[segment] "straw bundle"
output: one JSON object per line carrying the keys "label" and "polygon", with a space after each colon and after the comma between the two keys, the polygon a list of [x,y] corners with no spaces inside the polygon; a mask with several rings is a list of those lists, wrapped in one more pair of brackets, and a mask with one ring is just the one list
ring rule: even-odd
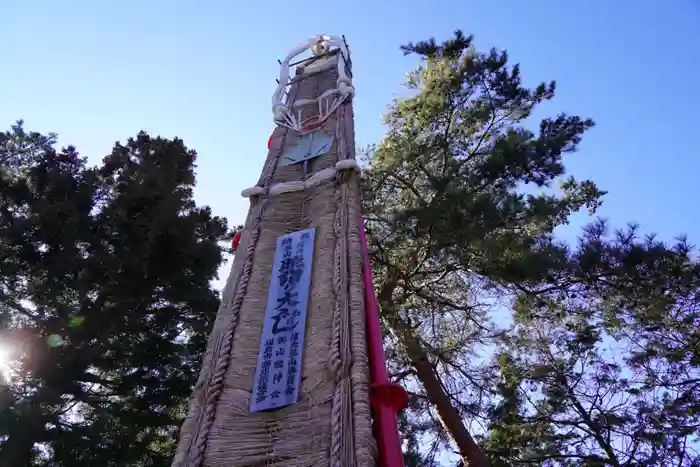
{"label": "straw bundle", "polygon": [[[277,163],[283,150],[295,144],[299,137],[293,130],[277,127],[258,185],[263,193],[252,197],[246,223],[209,342],[201,373],[193,394],[173,467],[305,466],[362,467],[375,465],[375,442],[372,435],[369,399],[369,376],[365,330],[361,245],[359,236],[360,222],[359,175],[353,170],[338,170],[335,177],[305,189],[272,195],[269,189],[281,183],[297,182],[305,176],[302,164],[279,167]],[[277,238],[282,235],[311,227],[316,229],[315,245],[303,356],[301,396],[298,403],[275,411],[251,413],[249,409]],[[309,161],[308,175],[336,167],[338,161],[355,158],[352,102],[347,101],[317,130],[335,137],[331,152]],[[335,85],[338,71],[332,69],[304,77],[298,74],[290,90],[290,99],[313,98]]]}

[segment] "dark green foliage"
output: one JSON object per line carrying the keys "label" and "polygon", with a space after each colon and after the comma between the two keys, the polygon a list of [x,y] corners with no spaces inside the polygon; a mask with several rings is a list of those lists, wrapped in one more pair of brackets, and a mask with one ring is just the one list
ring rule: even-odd
{"label": "dark green foliage", "polygon": [[[0,413],[0,436],[8,437],[0,446],[0,465],[89,466],[115,466],[170,465],[176,431],[183,418],[209,330],[218,306],[218,294],[209,286],[223,258],[220,242],[226,234],[226,220],[213,216],[208,207],[197,207],[192,198],[195,155],[177,139],[154,138],[142,132],[124,145],[117,143],[99,167],[89,167],[72,146],[56,152],[50,138],[24,132],[20,124],[4,137],[1,150],[6,169],[0,177],[0,320],[4,325],[0,340],[15,349],[17,371],[1,396],[7,400]],[[19,150],[16,141],[33,150]],[[28,451],[35,442],[33,457]]]}

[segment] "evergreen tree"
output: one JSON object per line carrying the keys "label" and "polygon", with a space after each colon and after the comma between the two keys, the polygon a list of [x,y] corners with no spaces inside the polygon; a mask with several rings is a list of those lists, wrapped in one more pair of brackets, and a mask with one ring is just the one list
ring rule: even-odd
{"label": "evergreen tree", "polygon": [[142,132],[125,144],[117,143],[99,167],[89,167],[74,147],[54,150],[54,138],[24,132],[21,122],[3,136],[0,148],[4,169],[0,175],[0,322],[5,326],[0,337],[3,346],[14,350],[13,373],[0,394],[0,466],[119,466],[170,465],[177,429],[185,414],[185,405],[195,381],[208,332],[218,307],[218,296],[210,284],[222,260],[221,242],[226,233],[226,220],[213,216],[209,208],[197,206],[193,200],[195,152],[187,149],[181,140],[152,137]]}
{"label": "evergreen tree", "polygon": [[[462,419],[480,410],[488,381],[488,372],[475,363],[475,347],[491,335],[482,288],[506,281],[540,279],[556,259],[543,240],[573,212],[583,207],[596,209],[601,193],[592,182],[568,178],[561,183],[562,193],[526,195],[521,191],[523,182],[546,188],[564,174],[562,155],[575,150],[585,130],[594,125],[589,119],[564,115],[542,121],[537,135],[522,125],[537,104],[554,97],[555,83],[544,83],[531,90],[522,85],[518,65],[508,68],[506,52],[475,53],[471,39],[458,31],[453,38],[438,45],[433,39],[404,47],[404,52],[418,54],[423,61],[407,80],[410,97],[394,102],[386,118],[390,128],[384,140],[372,150],[363,201],[370,235],[375,278],[384,321],[394,335],[449,436],[453,438],[465,463],[475,466],[488,465]],[[466,381],[475,382],[476,390],[467,395]]]}
{"label": "evergreen tree", "polygon": [[700,287],[700,267],[685,238],[668,245],[650,236],[641,239],[635,225],[609,235],[606,223],[599,220],[586,228],[577,246],[569,253],[570,267],[561,270],[553,282],[534,288],[518,287],[520,294],[515,303],[516,325],[503,339],[499,362],[503,379],[495,394],[489,444],[500,465],[532,465],[534,461],[553,466],[699,466],[700,458],[697,448],[700,430],[700,370],[697,358],[698,291]]}
{"label": "evergreen tree", "polygon": [[[420,65],[407,77],[408,94],[392,103],[386,118],[389,129],[383,141],[368,150],[363,207],[367,222],[376,291],[386,329],[392,372],[415,396],[430,403],[410,407],[404,419],[419,430],[406,430],[408,451],[412,453],[415,431],[446,449],[456,449],[462,465],[477,467],[489,465],[674,465],[697,465],[689,447],[695,426],[690,388],[696,388],[697,372],[683,373],[697,357],[697,267],[685,242],[669,246],[654,241],[636,242],[632,231],[606,238],[604,222],[596,221],[584,231],[579,245],[569,246],[557,240],[553,232],[581,208],[595,214],[604,194],[591,180],[578,180],[565,172],[564,156],[576,151],[584,133],[594,125],[590,119],[563,114],[534,123],[530,117],[538,104],[555,97],[554,81],[529,88],[522,84],[519,65],[509,66],[507,52],[477,53],[470,38],[459,31],[441,44],[432,39],[403,47],[404,52],[420,56]],[[620,394],[630,388],[630,408],[617,412],[615,396],[601,401],[598,391]],[[630,351],[616,360],[602,350],[611,340]],[[573,432],[557,422],[562,412],[580,427]],[[574,397],[569,390],[574,383],[588,388]],[[517,319],[512,329],[496,326],[496,316],[501,323]],[[644,373],[644,387],[626,373]],[[533,414],[540,404],[550,410],[539,418]],[[667,384],[676,384],[675,389],[660,397]],[[530,385],[539,398],[526,399]],[[637,444],[630,436],[643,428]],[[612,431],[624,428],[626,434],[611,436]],[[620,449],[638,449],[621,457]],[[676,434],[664,433],[676,423]]]}

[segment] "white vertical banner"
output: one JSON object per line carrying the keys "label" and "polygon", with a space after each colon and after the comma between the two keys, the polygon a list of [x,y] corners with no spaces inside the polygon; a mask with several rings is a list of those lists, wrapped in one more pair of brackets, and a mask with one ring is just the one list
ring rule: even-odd
{"label": "white vertical banner", "polygon": [[305,334],[308,299],[313,258],[315,229],[311,228],[278,237],[274,259],[258,359],[251,398],[250,411],[255,412],[274,409],[293,404],[298,401],[300,393],[302,352]]}

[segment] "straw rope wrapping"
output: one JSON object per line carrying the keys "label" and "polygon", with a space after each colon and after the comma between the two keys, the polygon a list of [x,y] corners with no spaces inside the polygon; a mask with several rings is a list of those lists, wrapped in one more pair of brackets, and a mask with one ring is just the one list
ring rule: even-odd
{"label": "straw rope wrapping", "polygon": [[[218,315],[223,316],[222,309],[231,308],[230,315],[215,324],[214,332],[216,337],[209,359],[205,358],[201,375],[195,386],[195,399],[192,404],[190,418],[194,420],[195,426],[190,428],[193,432],[182,439],[179,451],[173,463],[173,467],[202,467],[209,434],[216,414],[217,403],[221,395],[225,375],[229,365],[235,331],[238,324],[239,312],[246,294],[253,267],[253,258],[261,232],[261,224],[267,200],[263,198],[258,200],[251,213],[252,222],[244,230],[241,240],[241,247],[245,246],[245,259],[237,275],[235,260],[225,289]],[[277,165],[275,157],[267,157],[258,185],[268,187],[273,179]],[[284,129],[281,152],[289,130]],[[249,230],[250,226],[250,238],[246,238],[245,232]],[[230,284],[232,275],[236,277],[235,283]],[[217,323],[222,330],[217,333]]]}
{"label": "straw rope wrapping", "polygon": [[207,381],[202,384],[204,408],[200,408],[197,421],[197,430],[189,450],[187,460],[183,467],[200,467],[203,463],[207,440],[215,415],[217,403],[222,391],[225,374],[228,368],[235,330],[238,323],[238,314],[247,290],[249,281],[253,267],[253,258],[256,246],[261,232],[260,225],[266,200],[261,200],[258,207],[253,229],[245,252],[246,256],[241,272],[239,276],[231,305],[231,318],[226,330],[219,336],[213,353],[212,364]]}
{"label": "straw rope wrapping", "polygon": [[[351,419],[344,422],[353,429],[355,462],[358,467],[375,466],[377,457],[376,444],[372,429],[372,419],[369,392],[370,379],[366,330],[366,315],[364,298],[363,262],[362,247],[360,241],[360,229],[365,227],[360,222],[361,210],[359,170],[338,175],[346,180],[347,204],[347,224],[346,235],[348,247],[349,331],[351,359],[348,382],[351,392],[350,399],[352,403]],[[339,144],[339,158],[355,159],[353,113],[352,105],[348,103],[338,110],[342,123]]]}
{"label": "straw rope wrapping", "polygon": [[[347,233],[348,211],[347,206],[348,200],[347,185],[340,180],[336,189],[336,211],[333,229],[336,241],[334,254],[333,285],[335,296],[333,319],[333,333],[329,359],[329,366],[335,378],[336,386],[333,397],[331,453],[331,467],[355,466],[354,449],[354,429],[351,422],[352,416],[352,404],[349,369],[352,361],[349,338],[349,328],[350,324],[349,311],[348,268],[348,244]],[[339,145],[344,138],[343,131],[343,115],[340,111],[337,116],[336,137]],[[338,159],[348,157],[339,148]]]}
{"label": "straw rope wrapping", "polygon": [[228,367],[235,329],[238,323],[238,314],[235,310],[239,310],[246,292],[253,265],[253,256],[260,233],[260,222],[265,202],[263,199],[258,210],[259,214],[256,218],[258,222],[252,233],[252,237],[248,245],[245,262],[238,283],[237,289],[232,302],[232,318],[227,330],[217,340],[217,345],[214,352],[213,367],[207,382],[204,386],[204,408],[200,410],[198,421],[198,429],[189,452],[186,467],[200,467],[203,463],[208,435],[215,417],[216,405],[221,394],[225,374]]}
{"label": "straw rope wrapping", "polygon": [[[285,191],[274,197],[271,187],[297,183],[303,173],[300,165],[275,168],[280,151],[276,142],[267,160],[249,213],[236,260],[224,290],[224,294],[183,434],[174,467],[258,467],[267,466],[302,467],[375,467],[375,440],[372,435],[362,273],[362,261],[359,237],[359,182],[349,160],[354,159],[352,107],[350,101],[340,107],[321,129],[335,134],[337,150],[314,159],[310,165],[314,175],[335,168],[335,183],[310,184],[303,190]],[[299,403],[269,412],[250,413],[248,407],[260,336],[276,238],[281,234],[312,226],[317,229],[302,370],[302,393]],[[302,81],[303,87],[296,95],[313,95],[334,76],[330,73]],[[296,137],[289,135],[284,144],[293,144]]]}
{"label": "straw rope wrapping", "polygon": [[[363,293],[363,283],[361,271],[361,250],[359,239],[359,190],[355,172],[338,172],[336,192],[336,213],[334,227],[336,242],[334,258],[333,283],[335,298],[332,345],[329,354],[329,366],[336,380],[336,386],[333,398],[331,453],[330,466],[335,467],[353,467],[357,465],[365,466],[374,464],[374,442],[371,429],[371,414],[369,404],[369,386]],[[354,149],[353,143],[347,144],[348,137],[354,140],[351,105],[347,102],[338,109],[336,133],[339,161],[355,156],[349,149]]]}

